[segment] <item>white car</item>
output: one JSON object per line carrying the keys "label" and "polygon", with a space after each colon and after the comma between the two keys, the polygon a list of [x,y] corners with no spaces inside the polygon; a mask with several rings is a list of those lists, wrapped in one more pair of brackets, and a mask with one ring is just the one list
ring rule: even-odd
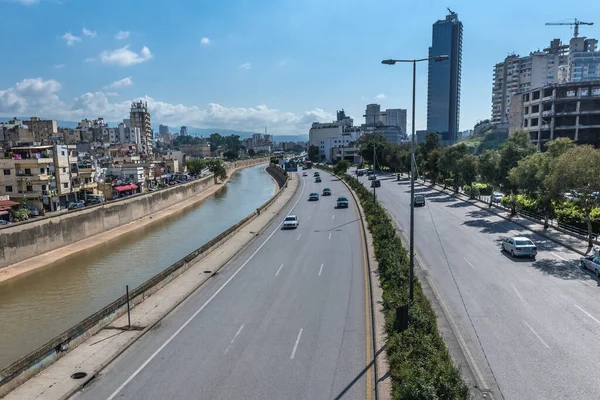
{"label": "white car", "polygon": [[528,256],[534,258],[537,254],[537,248],[535,244],[529,239],[525,237],[511,237],[503,240],[502,245],[502,250],[506,251],[511,254],[512,257],[519,256]]}
{"label": "white car", "polygon": [[368,176],[368,180],[376,180],[376,175],[374,174],[372,174]]}
{"label": "white car", "polygon": [[284,219],[282,229],[296,229],[299,225],[299,221],[296,215],[289,215]]}
{"label": "white car", "polygon": [[492,202],[496,203],[500,203],[504,195],[500,193],[494,193],[492,196]]}

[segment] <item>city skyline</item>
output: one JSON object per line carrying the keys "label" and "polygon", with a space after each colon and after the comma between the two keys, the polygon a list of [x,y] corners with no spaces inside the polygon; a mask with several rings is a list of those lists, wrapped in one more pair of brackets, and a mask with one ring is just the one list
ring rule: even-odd
{"label": "city skyline", "polygon": [[[367,18],[369,7],[358,2],[322,4],[314,1],[302,1],[291,4],[258,2],[252,6],[237,2],[214,5],[187,4],[164,7],[152,2],[134,12],[137,18],[122,26],[108,22],[112,9],[132,16],[134,6],[109,1],[101,5],[83,5],[69,1],[60,3],[42,0],[5,2],[2,7],[6,18],[0,32],[14,39],[2,46],[4,53],[18,55],[15,61],[5,64],[0,79],[0,116],[29,116],[76,121],[85,118],[103,117],[110,122],[126,118],[132,101],[148,101],[153,123],[259,131],[266,125],[276,133],[304,134],[313,122],[333,121],[336,109],[345,108],[348,115],[359,121],[366,104],[377,102],[386,108],[410,108],[410,70],[406,68],[387,69],[378,63],[383,58],[424,57],[431,42],[431,25],[445,14],[447,4],[437,1],[411,6],[411,17],[402,24],[393,23],[405,6],[389,1],[382,2],[386,12],[371,20]],[[490,118],[491,89],[494,65],[511,53],[526,54],[544,46],[555,37],[567,41],[573,35],[569,27],[543,27],[544,23],[564,18],[557,8],[538,10],[532,5],[510,2],[500,5],[474,5],[464,1],[456,1],[448,6],[458,13],[465,27],[460,121],[462,130],[471,129],[475,122]],[[427,68],[423,65],[417,69],[417,130],[425,129]],[[182,24],[181,30],[147,29],[147,22],[165,17],[175,18],[185,9],[195,24]],[[329,24],[334,15],[349,21],[361,16],[366,29],[336,33]],[[579,36],[599,37],[597,26],[583,26]],[[504,33],[488,28],[497,19],[507,21]],[[591,16],[600,7],[590,0],[581,4]],[[521,16],[509,12],[511,4],[520,6]],[[361,54],[348,68],[348,54]]]}

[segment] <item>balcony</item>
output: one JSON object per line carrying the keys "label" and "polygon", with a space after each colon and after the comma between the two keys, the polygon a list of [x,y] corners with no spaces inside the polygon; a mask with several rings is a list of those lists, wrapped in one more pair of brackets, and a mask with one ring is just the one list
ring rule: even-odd
{"label": "balcony", "polygon": [[27,165],[32,164],[30,165],[51,164],[54,162],[53,158],[24,158],[20,159],[13,159],[13,160],[17,166]]}
{"label": "balcony", "polygon": [[54,179],[54,177],[52,174],[44,173],[26,173],[23,171],[17,171],[17,179],[21,181],[32,182],[47,182]]}

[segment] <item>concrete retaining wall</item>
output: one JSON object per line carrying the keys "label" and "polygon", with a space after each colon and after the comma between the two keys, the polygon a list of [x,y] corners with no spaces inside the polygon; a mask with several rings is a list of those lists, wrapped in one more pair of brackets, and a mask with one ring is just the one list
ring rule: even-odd
{"label": "concrete retaining wall", "polygon": [[270,164],[266,169],[269,174],[274,178],[280,188],[282,188],[288,178],[288,176],[285,170],[279,166],[275,164]]}
{"label": "concrete retaining wall", "polygon": [[[123,295],[112,303],[48,342],[36,350],[0,371],[0,398],[1,398],[63,356],[93,335],[126,313],[127,309],[127,297]],[[130,293],[130,306],[134,307],[173,280],[209,254],[221,244],[225,242],[239,230],[252,220],[280,196],[286,183],[284,180],[282,187],[268,200],[254,212],[202,246],[142,284]],[[275,172],[271,169],[270,174]]]}
{"label": "concrete retaining wall", "polygon": [[[68,212],[55,216],[43,217],[6,227],[0,230],[0,268],[5,267],[28,258],[33,257],[131,222],[176,204],[198,194],[214,185],[214,180],[212,176],[203,178],[157,191],[136,195],[102,204]],[[267,158],[238,161],[228,165],[228,170],[256,165],[268,162]]]}

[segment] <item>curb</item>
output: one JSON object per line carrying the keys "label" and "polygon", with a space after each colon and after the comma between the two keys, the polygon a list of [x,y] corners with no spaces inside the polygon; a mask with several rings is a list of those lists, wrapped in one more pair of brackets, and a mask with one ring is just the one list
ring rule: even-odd
{"label": "curb", "polygon": [[[371,340],[373,355],[372,354],[375,379],[374,388],[376,400],[384,400],[391,399],[391,385],[389,366],[386,350],[377,355],[377,349],[380,348],[384,349],[387,345],[386,340],[378,341],[378,337],[387,338],[387,332],[376,329],[380,326],[376,322],[376,314],[381,314],[381,318],[384,318],[383,314],[377,311],[375,299],[373,295],[376,283],[371,275],[378,269],[378,265],[374,270],[369,253],[369,244],[364,211],[360,202],[355,192],[344,179],[336,175],[331,174],[339,179],[346,187],[350,192],[357,207],[362,231],[362,237],[365,247],[366,257],[368,270],[369,290],[371,318],[371,326],[372,336]],[[384,393],[381,383],[384,383],[387,378],[386,386],[390,385]],[[382,325],[385,326],[385,321]]]}
{"label": "curb", "polygon": [[[445,190],[441,188],[436,187],[437,185],[431,184],[427,184],[424,182],[423,184],[433,189],[451,196],[475,206],[490,213],[500,217],[519,226],[562,246],[585,257],[586,253],[579,250],[570,245],[549,236],[543,232],[536,231],[528,226],[496,212],[488,207],[485,207],[479,204],[477,199],[473,202],[464,199],[461,194],[449,193]],[[522,217],[526,219],[528,218]]]}
{"label": "curb", "polygon": [[[155,321],[142,330],[140,334],[119,348],[109,359],[102,363],[98,368],[88,375],[88,377],[77,386],[58,399],[61,400],[67,400],[82,389],[97,377],[99,373],[109,365],[148,332],[169,315],[178,307],[206,283],[210,277],[214,276],[218,272],[242,251],[254,242],[255,238],[259,236],[272,222],[289,202],[299,187],[297,185],[294,192],[290,198],[278,212],[274,214],[262,228],[244,245],[235,253],[216,268],[214,269],[212,274],[205,280],[201,282],[196,286],[187,294],[177,302]],[[273,197],[278,198],[287,187],[285,184]],[[251,219],[245,224],[239,227],[237,231],[232,233],[234,236],[237,232],[255,219]],[[215,250],[227,241],[229,238],[215,247],[211,252]]]}

